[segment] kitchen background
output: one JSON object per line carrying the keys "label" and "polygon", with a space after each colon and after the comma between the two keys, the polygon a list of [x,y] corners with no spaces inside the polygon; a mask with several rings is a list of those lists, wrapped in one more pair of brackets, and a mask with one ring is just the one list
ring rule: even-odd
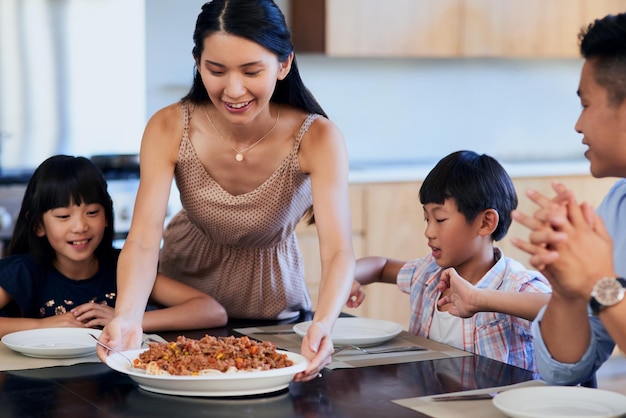
{"label": "kitchen background", "polygon": [[[422,221],[415,198],[421,180],[439,159],[453,150],[468,149],[488,153],[504,162],[520,194],[520,208],[531,207],[522,194],[528,186],[548,191],[553,177],[566,181],[579,194],[596,205],[614,179],[601,181],[590,178],[580,135],[573,128],[581,108],[576,93],[582,61],[577,50],[577,34],[582,26],[601,16],[626,10],[626,0],[338,0],[278,0],[293,31],[298,61],[305,82],[345,134],[351,163],[350,179],[354,240],[357,256],[375,254],[407,259],[428,250],[421,239]],[[131,220],[138,173],[136,159],[144,126],[153,112],[185,95],[193,77],[192,34],[203,0],[0,0],[0,244],[12,234],[12,224],[29,174],[42,160],[55,153],[94,156],[110,168],[107,174],[115,205],[116,225],[122,243]],[[319,278],[319,261],[314,228],[298,230],[309,278]],[[526,262],[528,257],[508,244],[506,239],[499,244],[512,256]],[[181,206],[173,184],[169,212],[170,216]],[[514,224],[509,236],[527,233]],[[124,160],[123,170],[111,163]]]}
{"label": "kitchen background", "polygon": [[[185,94],[193,77],[192,36],[196,17],[204,0],[0,0],[0,168],[36,167],[46,156],[59,152],[84,155],[137,153],[144,125],[151,114]],[[575,95],[581,63],[575,52],[576,32],[563,34],[572,41],[571,53],[565,59],[551,53],[540,57],[491,57],[432,54],[420,58],[397,52],[393,58],[364,53],[357,57],[302,52],[297,56],[304,80],[345,134],[353,167],[425,163],[428,168],[443,155],[460,148],[474,149],[510,162],[548,160],[581,162],[583,148],[573,128],[580,106]],[[394,12],[394,4],[406,8],[421,3],[433,3],[422,13],[431,12],[434,21],[443,4],[477,3],[488,7],[488,0],[434,0],[370,2],[366,1],[334,0],[330,3],[356,4],[347,18],[370,6],[379,16],[371,24],[372,32],[386,32],[383,9]],[[549,0],[568,10],[580,0]],[[530,10],[537,1],[497,0],[501,3],[525,4]],[[291,15],[291,1],[278,1],[287,16]],[[624,1],[605,0],[625,9]],[[394,19],[407,14],[399,9]],[[540,1],[544,14],[551,11]],[[564,10],[553,16],[563,19]],[[545,27],[556,25],[548,20]]]}
{"label": "kitchen background", "polygon": [[[581,108],[576,93],[582,61],[578,55],[576,35],[581,26],[608,13],[626,11],[625,0],[278,0],[300,42],[296,44],[297,60],[306,83],[345,135],[351,160],[350,187],[353,239],[357,257],[376,254],[405,260],[426,254],[422,215],[415,198],[421,181],[436,161],[453,150],[470,149],[499,158],[513,177],[522,210],[532,210],[532,204],[521,194],[529,186],[549,193],[552,178],[560,179],[596,205],[615,179],[596,180],[590,177],[580,136],[573,127]],[[12,229],[11,222],[18,209],[28,172],[54,153],[94,156],[126,156],[126,172],[109,171],[109,180],[121,244],[129,225],[137,184],[135,159],[146,122],[155,111],[185,95],[193,77],[192,32],[203,0],[0,0],[0,256]],[[410,316],[408,298],[391,286],[373,284],[363,305],[352,314],[396,321],[407,327]],[[315,230],[300,225],[297,231],[305,263],[307,284],[315,303],[320,274],[319,255]],[[623,389],[619,368],[603,366],[600,387]],[[527,258],[504,239],[499,245],[509,255],[527,264]],[[170,201],[170,216],[179,206],[175,186]],[[527,231],[513,224],[508,236],[525,236]],[[313,46],[301,40],[302,32],[314,39]]]}
{"label": "kitchen background", "polygon": [[[304,80],[345,136],[351,161],[350,186],[354,244],[357,256],[382,255],[406,260],[429,251],[423,239],[423,219],[415,198],[421,181],[438,159],[455,150],[468,149],[488,153],[504,162],[520,195],[520,209],[534,209],[522,193],[528,186],[549,192],[552,178],[561,179],[592,204],[597,204],[614,180],[591,179],[580,136],[573,127],[581,108],[576,93],[582,61],[578,53],[576,36],[582,26],[607,14],[626,10],[626,0],[372,0],[278,0],[294,34],[298,62]],[[0,0],[0,254],[9,237],[25,185],[33,168],[54,153],[93,156],[109,168],[106,173],[115,204],[115,224],[121,244],[130,224],[138,180],[137,155],[145,123],[154,112],[185,95],[193,78],[192,34],[203,0]],[[297,230],[313,300],[320,273],[315,227]],[[508,237],[499,243],[508,255],[527,263],[527,256],[508,243]],[[181,207],[174,184],[168,211],[170,217]],[[514,223],[508,236],[522,236],[528,232]],[[365,309],[363,313],[375,316],[389,314]]]}

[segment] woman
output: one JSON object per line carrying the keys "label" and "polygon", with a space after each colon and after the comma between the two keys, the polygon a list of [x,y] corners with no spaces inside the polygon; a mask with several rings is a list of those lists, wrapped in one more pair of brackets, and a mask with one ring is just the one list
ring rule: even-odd
{"label": "woman", "polygon": [[[119,261],[118,278],[119,293],[115,319],[104,329],[101,340],[123,349],[139,346],[141,316],[158,263],[159,273],[182,281],[208,293],[224,306],[230,317],[276,319],[295,318],[300,311],[312,308],[305,284],[302,262],[293,229],[306,213],[313,214],[319,237],[322,272],[318,305],[310,328],[302,343],[302,353],[311,361],[306,370],[295,378],[298,382],[311,379],[329,362],[333,347],[330,335],[335,321],[349,292],[355,266],[351,239],[348,193],[348,160],[343,136],[302,83],[295,60],[291,39],[282,13],[271,0],[215,0],[204,5],[196,23],[193,53],[196,71],[192,89],[182,100],[157,112],[147,124],[141,147],[141,179],[131,228]],[[164,236],[162,229],[172,177],[176,179],[184,208],[170,223]],[[164,241],[159,261],[160,238]]]}

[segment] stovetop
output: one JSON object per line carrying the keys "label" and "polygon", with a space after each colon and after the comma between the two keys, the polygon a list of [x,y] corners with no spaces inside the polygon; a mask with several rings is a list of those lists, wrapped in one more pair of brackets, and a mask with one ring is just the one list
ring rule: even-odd
{"label": "stovetop", "polygon": [[35,169],[3,169],[0,173],[0,185],[27,184],[31,177]]}

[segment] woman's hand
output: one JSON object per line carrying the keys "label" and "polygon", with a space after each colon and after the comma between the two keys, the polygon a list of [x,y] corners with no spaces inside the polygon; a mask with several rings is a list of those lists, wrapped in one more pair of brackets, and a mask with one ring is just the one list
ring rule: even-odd
{"label": "woman's hand", "polygon": [[111,307],[105,304],[95,303],[92,302],[83,304],[71,310],[77,320],[81,322],[86,326],[90,328],[103,327],[107,325],[114,318],[114,308]]}
{"label": "woman's hand", "polygon": [[441,297],[436,304],[440,307],[450,303],[452,305],[447,312],[453,315],[464,318],[468,318],[481,311],[476,302],[479,290],[459,275],[454,268],[448,268],[442,272],[437,288],[442,294],[447,291],[446,295]]}
{"label": "woman's hand", "polygon": [[303,339],[301,349],[302,355],[308,359],[309,363],[306,369],[294,377],[294,381],[299,382],[303,382],[311,380],[319,375],[322,369],[331,362],[331,358],[334,348],[332,343],[330,326],[317,322],[312,322],[308,329],[306,334]]}
{"label": "woman's hand", "polygon": [[[141,323],[141,319],[138,321],[128,317],[117,315],[104,328],[99,338],[99,340],[117,350],[122,351],[139,348],[141,345],[143,333]],[[108,350],[98,344],[97,349],[97,356],[105,363],[108,355]]]}
{"label": "woman's hand", "polygon": [[357,280],[353,281],[353,282],[349,297],[345,305],[350,308],[356,308],[361,305],[366,296],[366,295],[361,289],[361,285]]}

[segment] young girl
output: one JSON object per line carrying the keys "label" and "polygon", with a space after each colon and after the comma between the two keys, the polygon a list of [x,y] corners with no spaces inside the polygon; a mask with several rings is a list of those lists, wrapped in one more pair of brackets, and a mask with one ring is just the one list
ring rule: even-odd
{"label": "young girl", "polygon": [[[104,327],[113,317],[116,298],[116,270],[119,251],[113,248],[113,208],[105,180],[98,168],[87,158],[58,155],[45,160],[35,171],[27,187],[9,248],[9,256],[0,260],[0,336],[20,330],[55,327]],[[193,329],[220,326],[227,322],[225,310],[214,300],[205,294],[181,283],[163,277],[156,280],[151,296],[151,303],[164,308],[147,311],[143,318],[143,328],[147,331]]]}

